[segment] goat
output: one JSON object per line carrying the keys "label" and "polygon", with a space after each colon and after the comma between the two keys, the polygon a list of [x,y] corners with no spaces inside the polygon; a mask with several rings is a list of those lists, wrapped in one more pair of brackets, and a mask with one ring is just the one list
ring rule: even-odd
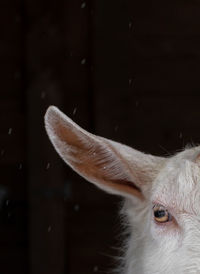
{"label": "goat", "polygon": [[130,232],[130,235],[126,243],[126,251],[124,257],[123,269],[119,273],[128,274],[165,274],[200,273],[200,147],[190,147],[170,157],[159,157],[143,153],[122,144],[89,133],[76,124],[56,107],[50,106],[47,111],[45,117],[45,126],[49,137],[54,147],[63,160],[74,170],[86,179],[107,192],[124,197],[123,213],[127,219],[127,225]]}

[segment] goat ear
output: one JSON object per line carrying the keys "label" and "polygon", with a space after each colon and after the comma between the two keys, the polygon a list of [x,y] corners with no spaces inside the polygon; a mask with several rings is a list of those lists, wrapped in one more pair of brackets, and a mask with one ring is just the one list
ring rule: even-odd
{"label": "goat ear", "polygon": [[86,179],[101,188],[111,193],[129,197],[136,196],[142,200],[145,196],[145,192],[151,185],[151,183],[158,172],[163,158],[147,155],[124,145],[112,141],[89,133],[81,128],[55,107],[51,106],[47,111],[45,117],[45,126],[49,137],[56,150],[65,162],[70,166],[78,173]]}

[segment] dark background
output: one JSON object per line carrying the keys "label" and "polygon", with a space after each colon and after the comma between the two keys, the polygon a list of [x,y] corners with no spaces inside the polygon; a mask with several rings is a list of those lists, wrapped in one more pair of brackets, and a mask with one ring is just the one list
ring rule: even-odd
{"label": "dark background", "polygon": [[0,97],[0,273],[5,274],[77,274],[104,273],[115,265],[111,256],[119,254],[114,247],[119,246],[120,221],[117,215],[119,198],[107,195],[82,179],[68,168],[57,155],[49,141],[44,129],[43,118],[46,108],[53,103],[83,127],[92,132],[121,142],[140,150],[158,155],[166,155],[182,148],[188,143],[198,143],[200,139],[200,15],[200,0],[190,0],[153,1],[145,0],[89,0],[85,1],[49,0],[7,0],[0,3],[0,78],[1,82]]}

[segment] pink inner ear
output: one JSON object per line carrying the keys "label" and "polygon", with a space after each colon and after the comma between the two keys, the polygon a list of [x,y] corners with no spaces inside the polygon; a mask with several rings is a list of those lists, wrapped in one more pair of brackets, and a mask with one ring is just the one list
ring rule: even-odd
{"label": "pink inner ear", "polygon": [[200,152],[196,157],[194,161],[194,162],[200,166]]}
{"label": "pink inner ear", "polygon": [[137,197],[141,200],[144,200],[144,196],[141,191],[140,188],[137,187],[133,182],[124,180],[115,180],[114,179],[113,184],[115,184],[115,187],[120,191],[126,192],[126,193]]}
{"label": "pink inner ear", "polygon": [[[54,144],[60,154],[63,159],[76,171],[90,181],[95,183],[103,188],[109,188],[119,192],[119,194],[128,193],[126,194],[136,196],[141,199],[144,198],[140,190],[131,180],[126,172],[124,161],[111,145],[102,138],[93,135],[86,132],[75,125],[63,119],[63,117],[54,117],[50,122],[51,131],[56,138],[54,138]],[[65,146],[65,150],[60,146]],[[58,145],[59,142],[63,145]]]}

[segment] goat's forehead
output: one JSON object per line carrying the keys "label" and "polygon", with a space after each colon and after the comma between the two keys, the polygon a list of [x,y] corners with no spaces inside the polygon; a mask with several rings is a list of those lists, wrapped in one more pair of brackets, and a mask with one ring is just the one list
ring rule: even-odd
{"label": "goat's forehead", "polygon": [[165,166],[160,172],[153,185],[152,200],[157,201],[169,207],[173,207],[179,211],[196,213],[200,211],[200,168],[194,161],[194,160],[200,151],[196,149],[190,149],[190,150],[182,152],[171,158],[167,162]]}

